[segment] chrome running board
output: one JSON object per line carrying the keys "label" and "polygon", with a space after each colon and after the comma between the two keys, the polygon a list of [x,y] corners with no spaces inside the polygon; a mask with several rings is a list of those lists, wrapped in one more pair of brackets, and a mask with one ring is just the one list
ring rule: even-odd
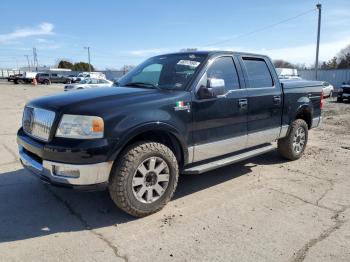
{"label": "chrome running board", "polygon": [[262,147],[246,152],[237,155],[229,156],[229,157],[213,161],[208,163],[204,163],[186,168],[180,173],[184,174],[199,174],[213,170],[221,167],[242,161],[258,155],[260,155],[271,151],[275,149],[277,147],[273,145],[268,145],[263,147]]}

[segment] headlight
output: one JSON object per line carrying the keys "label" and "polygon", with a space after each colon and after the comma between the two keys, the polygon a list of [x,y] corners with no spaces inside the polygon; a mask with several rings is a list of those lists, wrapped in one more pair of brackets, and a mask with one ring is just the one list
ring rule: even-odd
{"label": "headlight", "polygon": [[104,120],[100,117],[94,116],[76,115],[72,115],[64,114],[61,120],[58,128],[56,132],[56,137],[60,137],[80,139],[86,139],[103,138],[104,130]]}

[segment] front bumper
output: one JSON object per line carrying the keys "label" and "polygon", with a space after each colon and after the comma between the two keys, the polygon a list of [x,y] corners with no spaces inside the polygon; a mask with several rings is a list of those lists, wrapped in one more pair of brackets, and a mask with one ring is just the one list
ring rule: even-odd
{"label": "front bumper", "polygon": [[348,93],[338,93],[338,97],[341,98],[350,99],[350,94]]}
{"label": "front bumper", "polygon": [[[105,162],[94,164],[79,165],[73,164],[68,164],[56,162],[51,161],[41,160],[32,156],[23,146],[19,145],[19,152],[20,160],[23,166],[37,176],[42,180],[53,185],[60,186],[72,187],[77,189],[88,190],[99,190],[105,189],[108,184],[109,177],[111,170],[113,162]],[[79,177],[70,177],[58,175],[54,172],[59,168],[63,168],[61,167],[73,169],[79,171]]]}

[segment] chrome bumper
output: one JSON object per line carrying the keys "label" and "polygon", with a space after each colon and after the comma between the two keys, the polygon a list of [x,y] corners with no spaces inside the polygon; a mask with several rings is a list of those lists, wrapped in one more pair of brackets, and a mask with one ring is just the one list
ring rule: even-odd
{"label": "chrome bumper", "polygon": [[[30,171],[46,182],[53,184],[61,185],[76,186],[87,186],[108,183],[109,177],[113,162],[113,161],[94,164],[82,165],[77,165],[61,163],[43,160],[41,163],[34,159],[24,151],[22,146],[19,146],[19,152],[20,160],[23,166]],[[60,167],[70,168],[72,169],[79,170],[79,177],[76,178],[72,177],[62,176],[56,175],[54,170]]]}

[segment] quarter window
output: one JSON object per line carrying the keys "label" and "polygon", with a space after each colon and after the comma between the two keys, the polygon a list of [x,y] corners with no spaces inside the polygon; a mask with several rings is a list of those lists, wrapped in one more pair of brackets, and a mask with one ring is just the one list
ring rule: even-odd
{"label": "quarter window", "polygon": [[219,79],[223,79],[225,84],[225,87],[226,91],[227,91],[240,88],[238,75],[237,72],[235,65],[232,58],[230,57],[220,57],[214,61],[207,71],[207,77],[210,78]]}
{"label": "quarter window", "polygon": [[243,58],[243,61],[248,74],[249,87],[251,88],[272,87],[274,84],[270,72],[266,63],[263,59],[251,58]]}

